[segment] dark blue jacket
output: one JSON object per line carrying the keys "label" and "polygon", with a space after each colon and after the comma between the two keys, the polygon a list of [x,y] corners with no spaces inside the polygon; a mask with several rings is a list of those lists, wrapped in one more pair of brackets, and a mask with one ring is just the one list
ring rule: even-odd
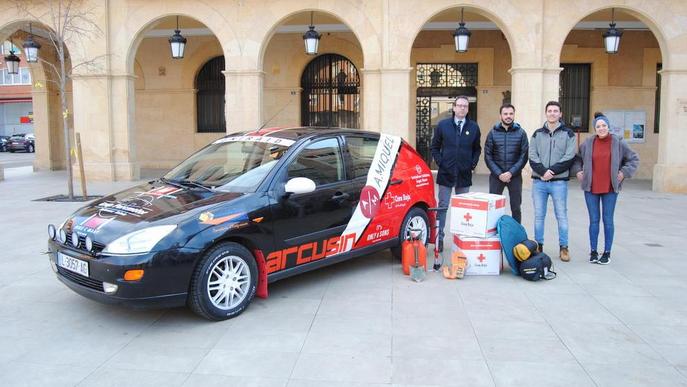
{"label": "dark blue jacket", "polygon": [[488,133],[485,145],[485,161],[492,174],[497,177],[502,173],[509,172],[515,177],[520,175],[522,170],[527,163],[529,152],[528,138],[526,132],[522,129],[518,123],[513,123],[511,128],[507,131],[500,122],[494,126],[492,130]]}
{"label": "dark blue jacket", "polygon": [[480,139],[481,135],[479,127],[477,123],[466,118],[460,136],[452,116],[439,122],[432,139],[431,150],[432,156],[439,167],[437,178],[437,184],[452,187],[468,187],[472,185],[472,171],[477,167],[481,151]]}

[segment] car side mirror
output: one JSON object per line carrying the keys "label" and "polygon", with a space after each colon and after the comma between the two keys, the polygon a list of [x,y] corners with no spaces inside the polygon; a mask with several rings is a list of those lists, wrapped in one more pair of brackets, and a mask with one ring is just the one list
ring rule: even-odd
{"label": "car side mirror", "polygon": [[285,195],[309,193],[315,191],[316,185],[314,181],[308,178],[302,177],[296,177],[289,180],[284,187]]}

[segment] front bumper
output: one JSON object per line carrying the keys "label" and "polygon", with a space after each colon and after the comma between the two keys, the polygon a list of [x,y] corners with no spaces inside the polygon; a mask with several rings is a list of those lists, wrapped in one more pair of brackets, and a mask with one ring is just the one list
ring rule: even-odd
{"label": "front bumper", "polygon": [[[102,255],[95,257],[81,250],[74,249],[51,240],[48,244],[49,249],[48,254],[53,268],[57,268],[57,278],[75,292],[92,300],[110,304],[119,304],[137,308],[164,307],[181,306],[185,304],[191,277],[199,254],[198,250],[180,249],[173,249],[132,256],[106,256]],[[75,273],[57,265],[58,252],[88,263],[88,277]],[[144,277],[137,281],[127,281],[123,278],[126,271],[133,269],[144,269]],[[102,283],[117,284],[117,290],[111,293],[106,293]]]}

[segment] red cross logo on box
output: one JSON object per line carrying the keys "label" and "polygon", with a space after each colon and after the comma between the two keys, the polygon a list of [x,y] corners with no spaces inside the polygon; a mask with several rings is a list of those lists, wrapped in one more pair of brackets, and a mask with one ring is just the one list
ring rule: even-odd
{"label": "red cross logo on box", "polygon": [[479,263],[484,263],[484,262],[486,258],[484,255],[485,254],[480,253],[480,255],[476,258],[481,262]]}
{"label": "red cross logo on box", "polygon": [[464,215],[464,217],[465,221],[469,223],[472,218],[473,218],[470,214],[469,212]]}

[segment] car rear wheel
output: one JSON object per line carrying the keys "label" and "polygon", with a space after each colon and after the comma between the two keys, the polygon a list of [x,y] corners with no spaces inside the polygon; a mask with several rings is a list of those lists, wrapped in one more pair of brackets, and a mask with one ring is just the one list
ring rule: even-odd
{"label": "car rear wheel", "polygon": [[406,215],[401,226],[399,233],[399,245],[391,248],[392,255],[400,260],[401,256],[401,245],[410,235],[411,229],[420,230],[420,239],[423,244],[427,244],[430,231],[429,222],[427,214],[423,209],[414,206]]}
{"label": "car rear wheel", "polygon": [[256,291],[257,277],[257,267],[254,257],[246,248],[236,243],[229,242],[220,244],[209,251],[202,259],[196,268],[192,278],[188,301],[189,307],[197,314],[207,319],[218,321],[235,317],[245,310],[254,297]]}

